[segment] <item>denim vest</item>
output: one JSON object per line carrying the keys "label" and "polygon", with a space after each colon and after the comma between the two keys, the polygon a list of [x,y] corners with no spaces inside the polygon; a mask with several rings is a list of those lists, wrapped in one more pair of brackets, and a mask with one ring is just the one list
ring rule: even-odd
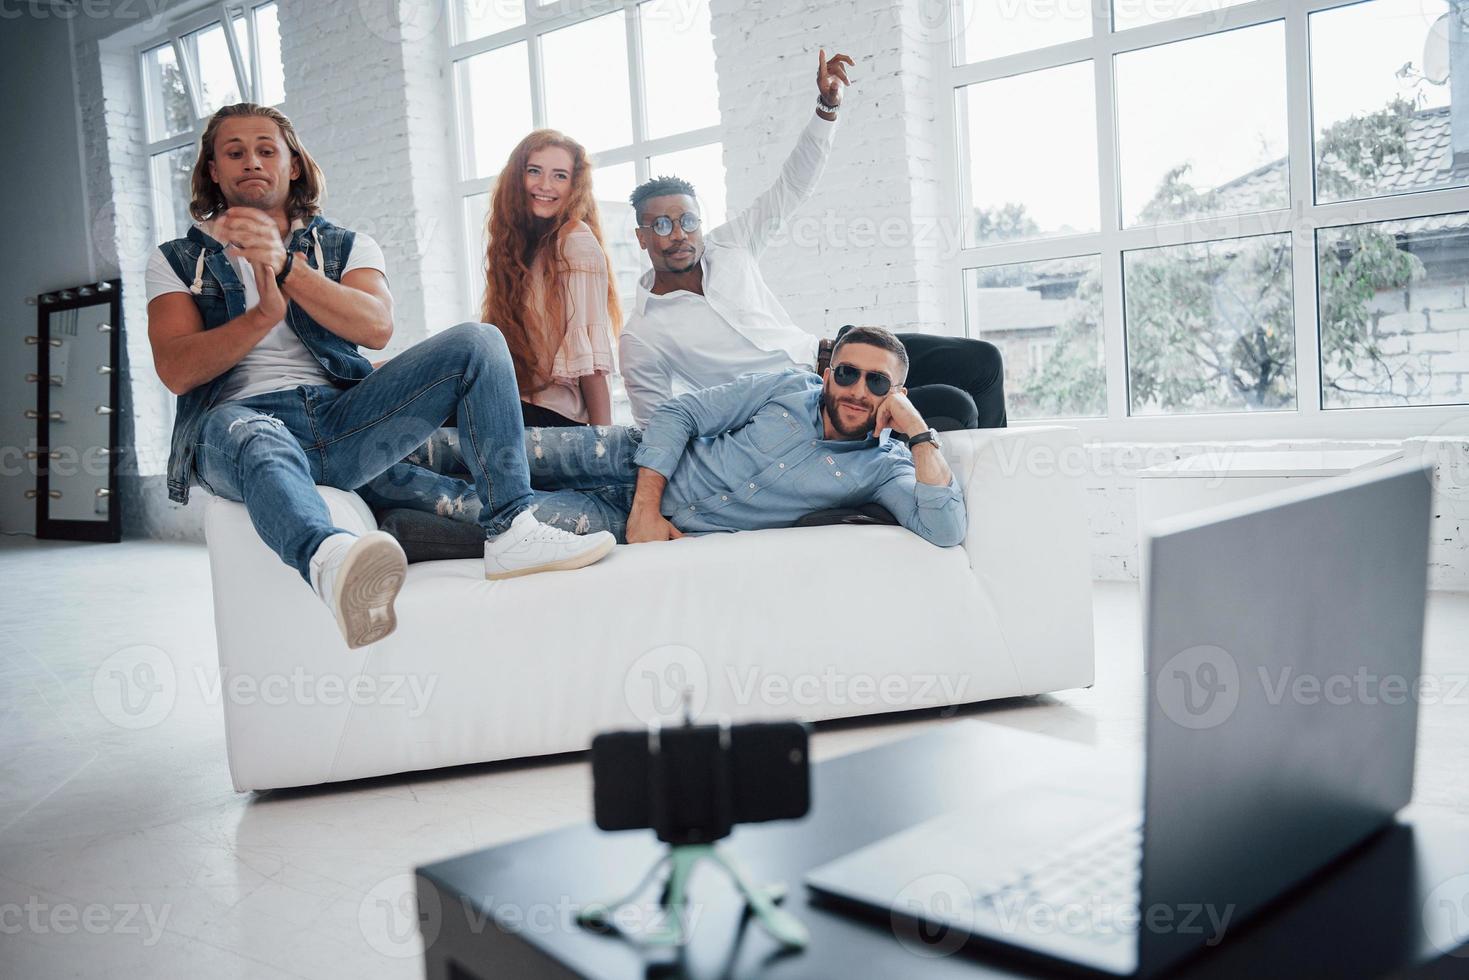
{"label": "denim vest", "polygon": [[[195,226],[184,237],[158,246],[181,281],[198,286],[191,291],[206,330],[221,326],[245,313],[245,291],[222,245]],[[227,373],[178,396],[167,471],[169,499],[186,504],[193,473],[193,456],[205,415],[213,406]],[[285,320],[335,383],[347,387],[365,378],[373,368],[355,345],[321,326],[294,302],[289,302]],[[316,216],[304,227],[293,232],[286,248],[297,253],[295,260],[319,269],[332,281],[339,281],[353,244],[355,234]],[[201,252],[204,262],[196,282],[196,270]]]}

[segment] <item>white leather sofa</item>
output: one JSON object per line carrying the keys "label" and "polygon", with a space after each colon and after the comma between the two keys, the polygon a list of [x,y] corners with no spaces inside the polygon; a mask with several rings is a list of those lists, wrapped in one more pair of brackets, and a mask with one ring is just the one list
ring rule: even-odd
{"label": "white leather sofa", "polygon": [[[261,790],[585,749],[596,732],[678,718],[679,691],[690,689],[699,720],[827,719],[1040,693],[1092,684],[1093,652],[1089,557],[1077,432],[1060,426],[946,433],[945,452],[965,488],[969,525],[962,547],[939,549],[900,527],[838,526],[713,535],[654,545],[621,546],[593,568],[488,582],[477,559],[413,564],[397,603],[399,626],[394,635],[358,651],[347,650],[329,614],[302,580],[259,541],[241,504],[211,499],[206,515],[230,772],[237,790]],[[356,494],[320,488],[339,526],[362,532],[376,525]]]}

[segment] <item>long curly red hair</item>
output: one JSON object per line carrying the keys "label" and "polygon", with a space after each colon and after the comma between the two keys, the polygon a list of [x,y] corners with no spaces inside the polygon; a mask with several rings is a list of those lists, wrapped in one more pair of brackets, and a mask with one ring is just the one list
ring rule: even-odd
{"label": "long curly red hair", "polygon": [[[563,253],[563,239],[580,221],[585,223],[607,255],[592,186],[591,165],[584,147],[556,130],[542,129],[530,133],[515,147],[496,182],[487,219],[487,249],[484,268],[486,285],[481,308],[481,321],[497,326],[505,337],[515,368],[522,398],[551,385],[554,358],[565,337],[567,318],[564,278],[570,270]],[[572,156],[571,190],[556,218],[540,220],[531,210],[524,177],[531,154],[548,147],[561,147]],[[546,255],[544,292],[545,308],[544,323],[530,308],[530,293],[538,256]],[[621,328],[621,313],[614,275],[609,258],[607,304],[614,336]]]}

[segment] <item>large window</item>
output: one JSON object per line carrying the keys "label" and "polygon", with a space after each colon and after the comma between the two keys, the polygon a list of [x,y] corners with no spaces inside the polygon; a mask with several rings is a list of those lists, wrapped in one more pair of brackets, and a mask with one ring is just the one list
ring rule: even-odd
{"label": "large window", "polygon": [[188,213],[191,173],[197,152],[197,142],[206,119],[221,106],[246,101],[279,107],[285,97],[276,2],[229,4],[211,8],[176,27],[172,35],[139,49],[155,230],[161,239],[183,236],[192,222]]}
{"label": "large window", "polygon": [[1225,438],[1255,435],[1407,435],[1462,418],[1469,390],[1469,108],[1453,102],[1451,79],[1469,72],[1469,0],[1114,0],[1108,5],[1017,2],[1000,14],[980,0],[953,0],[957,30],[945,88],[954,113],[955,311],[970,332],[1003,348],[1012,420],[1067,419],[1108,438]]}
{"label": "large window", "polygon": [[516,144],[535,127],[557,128],[586,147],[594,163],[593,183],[605,238],[625,303],[630,303],[643,260],[634,235],[635,220],[626,199],[636,184],[660,173],[681,176],[696,185],[707,227],[724,219],[725,181],[708,0],[603,0],[596,2],[521,0],[456,0],[453,9],[451,59],[459,145],[457,179],[465,241],[464,278],[469,309],[478,309],[482,295],[486,216],[490,190]]}

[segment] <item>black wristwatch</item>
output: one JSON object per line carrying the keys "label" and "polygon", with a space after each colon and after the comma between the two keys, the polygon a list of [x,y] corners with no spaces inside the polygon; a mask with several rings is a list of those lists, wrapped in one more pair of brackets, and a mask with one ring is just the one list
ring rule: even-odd
{"label": "black wristwatch", "polygon": [[937,450],[942,451],[942,444],[938,437],[936,431],[931,428],[927,430],[909,437],[908,442],[910,450],[914,447],[922,444],[931,442]]}
{"label": "black wristwatch", "polygon": [[286,259],[282,269],[275,277],[276,281],[278,287],[283,287],[285,281],[292,269],[295,252],[288,249],[286,253]]}

